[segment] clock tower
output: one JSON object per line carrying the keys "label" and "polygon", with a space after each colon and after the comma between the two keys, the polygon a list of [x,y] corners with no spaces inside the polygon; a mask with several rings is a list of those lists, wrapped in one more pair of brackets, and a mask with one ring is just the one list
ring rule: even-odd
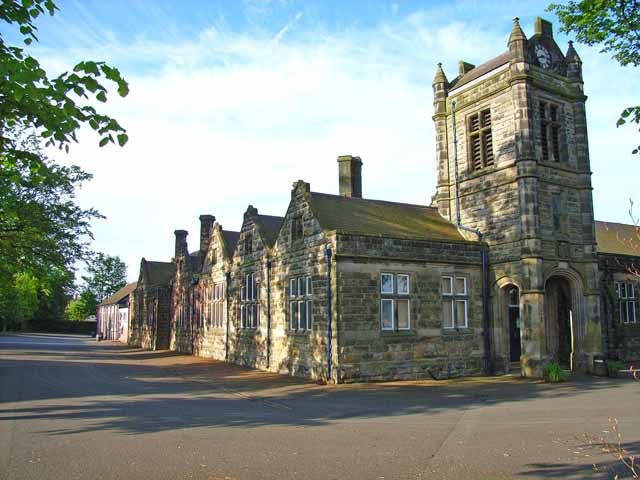
{"label": "clock tower", "polygon": [[471,231],[477,231],[489,247],[491,352],[496,372],[518,365],[525,376],[540,376],[546,362],[557,361],[572,369],[589,370],[594,356],[602,351],[597,263],[591,180],[581,61],[571,42],[564,54],[554,39],[552,24],[540,18],[535,19],[533,36],[527,38],[516,17],[504,52],[478,66],[461,61],[457,76],[450,82],[439,64],[433,81],[438,179],[434,203],[444,217],[457,224],[469,239],[477,238]]}

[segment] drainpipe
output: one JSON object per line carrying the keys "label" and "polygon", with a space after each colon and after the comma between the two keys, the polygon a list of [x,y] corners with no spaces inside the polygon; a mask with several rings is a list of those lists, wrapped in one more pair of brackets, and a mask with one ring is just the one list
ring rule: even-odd
{"label": "drainpipe", "polygon": [[327,245],[324,251],[326,262],[327,273],[326,282],[326,297],[327,319],[327,345],[326,349],[327,359],[327,374],[326,378],[327,382],[331,382],[332,354],[332,311],[331,307],[332,303],[331,290],[331,263],[332,251]]}
{"label": "drainpipe", "polygon": [[270,285],[271,261],[268,257],[266,262],[267,274],[266,278],[267,312],[267,327],[266,350],[266,367],[268,371],[270,364],[271,340],[271,321],[270,302],[271,302],[270,295],[271,297]]}
{"label": "drainpipe", "polygon": [[[483,372],[488,375],[491,374],[490,357],[489,314],[488,268],[488,251],[483,248],[481,252],[482,286],[482,317],[483,339]],[[453,138],[454,188],[455,220],[456,227],[461,230],[473,233],[478,236],[478,241],[482,242],[482,234],[480,230],[467,227],[462,225],[460,215],[459,186],[458,176],[457,147],[457,137],[455,111],[456,102],[452,100],[451,107]]]}
{"label": "drainpipe", "polygon": [[229,351],[229,336],[230,314],[230,307],[229,309],[230,301],[229,291],[230,281],[230,272],[226,272],[225,277],[225,304],[226,316],[225,339],[225,361],[228,361]]}

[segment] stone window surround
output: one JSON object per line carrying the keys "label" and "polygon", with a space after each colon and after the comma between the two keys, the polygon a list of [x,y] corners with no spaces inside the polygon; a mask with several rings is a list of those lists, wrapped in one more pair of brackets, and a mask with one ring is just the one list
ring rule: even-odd
{"label": "stone window surround", "polygon": [[537,112],[539,117],[540,139],[540,144],[542,151],[542,162],[546,162],[555,164],[563,162],[562,118],[562,106],[555,102],[544,98],[537,101]]}
{"label": "stone window surround", "polygon": [[625,324],[633,324],[637,323],[637,298],[636,287],[634,283],[626,281],[616,281],[615,286],[616,296],[618,300],[619,322]]}
{"label": "stone window surround", "polygon": [[240,289],[239,305],[238,310],[238,330],[256,330],[260,324],[260,284],[256,277],[256,272],[246,272],[241,276],[242,282]]}
{"label": "stone window surround", "polygon": [[[385,271],[380,273],[380,286],[379,290],[380,296],[380,328],[383,333],[398,332],[407,332],[411,330],[411,275],[406,272]],[[400,326],[399,312],[398,305],[406,303],[406,325]],[[390,305],[391,309],[391,324],[385,321],[385,305]],[[384,278],[391,276],[391,288],[385,288],[385,283]],[[405,288],[401,289],[399,287],[401,278],[405,280]]]}
{"label": "stone window surround", "polygon": [[[465,329],[469,328],[468,308],[469,296],[469,284],[468,279],[465,275],[451,274],[443,274],[441,278],[441,292],[442,302],[443,324],[443,330],[450,331]],[[447,307],[447,303],[451,303],[451,316],[452,324],[448,326],[445,323],[445,319],[444,314]],[[457,318],[458,314],[458,310],[455,306],[461,303],[464,307],[464,324],[460,324]],[[457,291],[456,280],[463,280],[464,288],[462,292]],[[444,285],[447,283],[450,285],[448,291],[445,290]],[[445,282],[447,278],[449,282]]]}
{"label": "stone window surround", "polygon": [[[289,279],[287,310],[289,318],[288,324],[290,332],[308,332],[312,330],[313,320],[313,291],[312,278],[310,275],[294,276]],[[301,313],[304,312],[305,319],[304,328],[301,328]]]}
{"label": "stone window surround", "polygon": [[[487,168],[495,165],[495,154],[493,146],[491,107],[487,106],[467,115],[466,120],[467,143],[468,149],[469,172],[481,171]],[[478,159],[479,163],[474,160],[474,140],[478,139]],[[474,118],[477,122],[477,127],[474,127]]]}
{"label": "stone window surround", "polygon": [[226,298],[225,286],[225,282],[212,282],[210,286],[209,304],[208,320],[207,325],[214,328],[222,328],[224,324],[225,296]]}

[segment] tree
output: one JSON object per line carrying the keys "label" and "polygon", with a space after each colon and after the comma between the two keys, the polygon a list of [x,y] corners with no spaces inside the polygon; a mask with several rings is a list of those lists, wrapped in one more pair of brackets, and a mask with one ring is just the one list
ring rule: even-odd
{"label": "tree", "polygon": [[[38,284],[42,287],[41,298],[46,298],[47,287],[51,286],[52,272],[61,272],[60,277],[70,278],[76,261],[89,255],[88,243],[91,238],[90,220],[102,217],[95,209],[83,209],[75,204],[75,188],[92,177],[75,166],[67,167],[57,165],[43,154],[37,137],[31,133],[15,135],[14,143],[31,156],[32,161],[24,161],[20,157],[10,161],[5,151],[0,151],[0,319],[5,330],[15,314],[11,299],[15,294],[14,276],[25,274],[38,280]],[[55,298],[65,299],[58,294]]]}
{"label": "tree", "polygon": [[86,285],[86,289],[92,292],[97,300],[101,301],[114,293],[126,284],[126,264],[117,256],[112,256],[98,252],[92,259],[88,261],[87,271],[89,275],[82,277]]}
{"label": "tree", "polygon": [[[8,45],[0,32],[0,322],[5,330],[8,324],[15,321],[16,275],[27,275],[38,280],[40,307],[55,318],[61,314],[62,305],[51,303],[65,300],[75,261],[88,256],[88,241],[91,237],[89,222],[100,215],[93,209],[82,209],[74,203],[75,188],[92,177],[75,166],[62,167],[43,155],[42,143],[68,151],[70,143],[77,141],[77,131],[85,123],[98,133],[100,147],[110,143],[125,144],[128,138],[124,129],[117,121],[97,111],[91,103],[107,102],[107,86],[114,86],[120,96],[127,96],[128,85],[118,70],[103,62],[81,61],[70,71],[50,79],[37,60],[24,49],[37,40],[35,20],[43,14],[53,15],[57,10],[54,0],[1,0],[0,5],[0,21],[18,30],[24,45],[18,46]],[[52,283],[50,272],[58,272]]]}
{"label": "tree", "polygon": [[[598,45],[602,47],[601,53],[612,53],[613,58],[624,66],[630,65],[636,67],[640,65],[640,0],[582,0],[577,2],[572,0],[565,5],[557,4],[549,5],[548,10],[556,14],[561,24],[561,30],[567,33],[574,33],[577,40],[590,46]],[[640,125],[640,105],[625,108],[617,122],[618,127],[629,121]],[[635,154],[640,153],[640,145],[631,152]]]}
{"label": "tree", "polygon": [[77,298],[69,302],[65,310],[65,317],[73,321],[80,321],[96,313],[98,302],[93,293],[89,290],[85,288]]}

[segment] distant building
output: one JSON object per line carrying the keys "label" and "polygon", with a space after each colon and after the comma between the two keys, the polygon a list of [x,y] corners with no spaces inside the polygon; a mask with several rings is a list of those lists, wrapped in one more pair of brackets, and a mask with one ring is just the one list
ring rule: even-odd
{"label": "distant building", "polygon": [[136,281],[126,285],[109,297],[104,300],[98,305],[96,318],[97,322],[97,332],[103,339],[112,340],[118,340],[124,342],[128,341],[130,295],[137,285]]}
{"label": "distant building", "polygon": [[361,158],[352,156],[338,156],[340,196],[314,192],[304,180],[294,183],[288,208],[283,217],[268,216],[249,205],[240,232],[226,232],[212,215],[202,215],[198,252],[188,252],[186,230],[175,230],[175,254],[171,263],[159,263],[153,281],[143,259],[129,342],[149,348],[169,348],[267,370],[340,382],[445,377],[519,371],[526,376],[540,376],[546,363],[554,360],[574,370],[591,371],[598,358],[639,359],[640,327],[637,316],[637,277],[629,269],[640,260],[640,241],[633,226],[594,221],[581,60],[571,43],[564,55],[554,40],[551,23],[537,18],[534,35],[527,39],[516,18],[504,52],[478,67],[460,61],[458,75],[450,82],[439,64],[433,83],[437,189],[430,205],[412,205],[363,198]]}

